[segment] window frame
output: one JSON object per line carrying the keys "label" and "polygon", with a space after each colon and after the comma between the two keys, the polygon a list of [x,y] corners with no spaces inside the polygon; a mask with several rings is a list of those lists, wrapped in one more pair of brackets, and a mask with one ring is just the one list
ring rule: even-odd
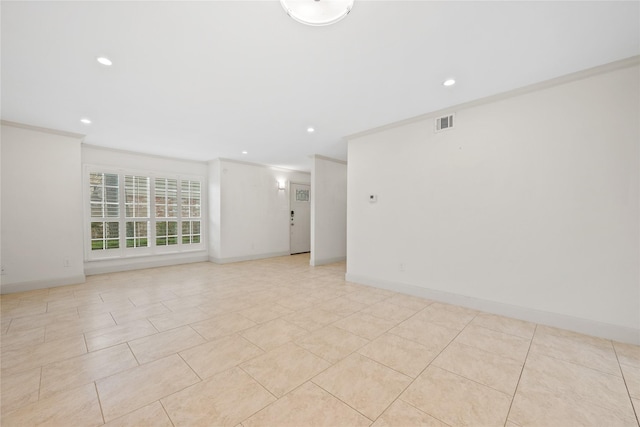
{"label": "window frame", "polygon": [[[190,252],[202,251],[206,249],[206,231],[205,226],[206,210],[206,180],[204,176],[197,175],[179,174],[136,169],[117,168],[106,166],[85,164],[83,168],[83,180],[84,244],[85,262],[96,261],[111,259],[118,259]],[[156,246],[156,221],[171,220],[166,218],[156,218],[155,189],[156,179],[175,179],[177,183],[177,237],[178,241],[176,245]],[[91,216],[91,204],[90,177],[92,173],[114,174],[118,175],[118,195],[119,217],[103,217],[99,218]],[[182,181],[198,181],[200,185],[200,242],[184,244],[182,240],[182,227],[183,221],[182,212],[181,185]],[[148,217],[140,218],[126,217],[126,203],[125,176],[135,176],[149,178]],[[119,248],[92,250],[91,222],[118,222],[119,234]],[[126,222],[148,221],[148,247],[127,247]],[[199,220],[197,218],[184,217],[185,221]]]}

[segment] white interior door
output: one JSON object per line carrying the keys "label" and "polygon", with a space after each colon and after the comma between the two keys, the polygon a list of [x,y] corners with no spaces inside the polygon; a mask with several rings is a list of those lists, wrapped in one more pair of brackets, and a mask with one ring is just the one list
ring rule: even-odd
{"label": "white interior door", "polygon": [[290,254],[310,252],[310,185],[292,183],[290,187]]}

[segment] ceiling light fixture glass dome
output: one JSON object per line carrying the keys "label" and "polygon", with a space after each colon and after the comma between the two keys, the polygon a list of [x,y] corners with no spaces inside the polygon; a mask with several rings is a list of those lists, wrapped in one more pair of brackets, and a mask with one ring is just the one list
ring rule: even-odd
{"label": "ceiling light fixture glass dome", "polygon": [[330,25],[339,21],[348,15],[353,6],[354,0],[280,0],[282,6],[290,17],[299,22],[307,25],[318,26]]}

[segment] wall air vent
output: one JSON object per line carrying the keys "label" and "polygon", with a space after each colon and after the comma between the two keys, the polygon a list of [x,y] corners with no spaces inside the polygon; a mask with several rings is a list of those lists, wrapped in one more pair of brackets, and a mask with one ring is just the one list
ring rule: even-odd
{"label": "wall air vent", "polygon": [[454,115],[452,114],[450,115],[443,116],[435,119],[435,132],[439,132],[452,129],[454,126]]}

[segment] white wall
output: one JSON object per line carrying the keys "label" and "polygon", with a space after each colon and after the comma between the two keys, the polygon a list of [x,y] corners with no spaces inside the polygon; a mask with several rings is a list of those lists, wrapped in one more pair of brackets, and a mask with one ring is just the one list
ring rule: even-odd
{"label": "white wall", "polygon": [[207,228],[208,220],[208,164],[204,162],[184,160],[104,148],[82,144],[82,164],[94,166],[104,167],[110,170],[123,170],[142,173],[161,174],[165,173],[170,176],[177,176],[189,178],[202,178],[202,216],[201,227],[203,243],[202,247],[195,247],[183,248],[182,252],[138,256],[132,257],[85,261],[85,274],[96,274],[185,263],[206,261],[209,259],[207,241],[208,232]]}
{"label": "white wall", "polygon": [[311,177],[311,248],[310,265],[321,265],[346,260],[346,225],[347,193],[347,166],[346,162],[317,155],[314,156]]}
{"label": "white wall", "polygon": [[[289,255],[289,237],[290,233],[289,216],[289,182],[310,183],[310,173],[300,172],[228,160],[220,159],[209,163],[210,181],[212,188],[219,179],[219,220],[212,216],[212,223],[220,222],[220,235],[219,246],[210,245],[210,260],[221,263],[285,255]],[[287,180],[287,190],[277,190],[277,180]],[[209,194],[215,197],[215,189]],[[211,204],[216,204],[214,199]]]}
{"label": "white wall", "polygon": [[[456,129],[435,134],[433,117],[352,138],[349,142],[347,264],[348,280],[380,286],[602,336],[640,344],[639,215],[640,69],[636,60],[631,66],[609,67],[576,80],[456,110]],[[378,194],[378,203],[369,203],[368,194]]]}
{"label": "white wall", "polygon": [[1,239],[2,265],[5,273],[1,278],[1,292],[6,293],[84,282],[82,240],[81,151],[81,135],[55,133],[3,124],[1,128],[1,181],[2,187]]}
{"label": "white wall", "polygon": [[211,260],[218,260],[222,258],[221,251],[221,208],[220,204],[221,200],[221,161],[218,159],[209,162],[209,223],[208,227],[209,233],[209,256]]}

